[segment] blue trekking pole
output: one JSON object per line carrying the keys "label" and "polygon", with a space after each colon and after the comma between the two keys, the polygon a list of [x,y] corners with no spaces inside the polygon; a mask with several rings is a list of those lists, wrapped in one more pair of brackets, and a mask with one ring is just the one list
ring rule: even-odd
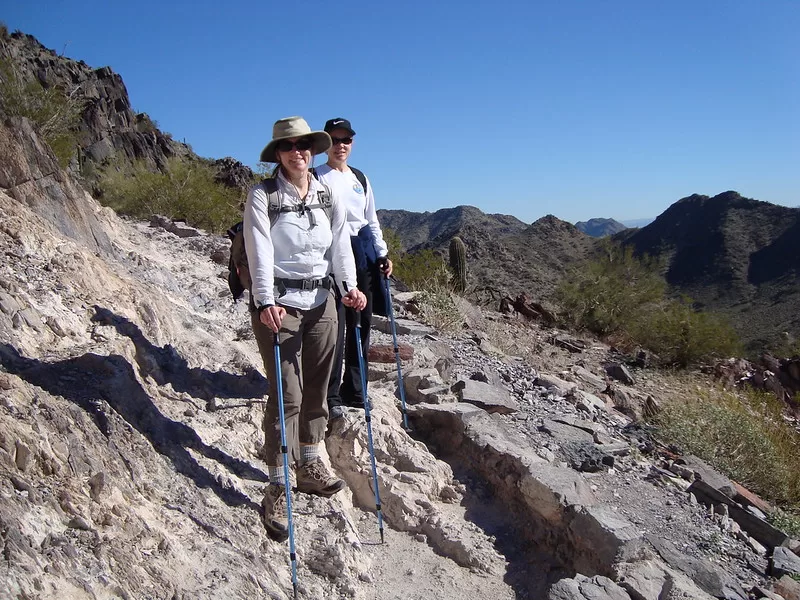
{"label": "blue trekking pole", "polygon": [[407,418],[407,412],[404,385],[403,384],[401,360],[397,338],[395,321],[391,296],[389,278],[388,276],[384,275],[384,282],[387,307],[387,313],[389,316],[393,341],[393,345],[397,368],[398,378],[398,386],[401,400],[403,423],[403,427],[406,431],[410,431]]}
{"label": "blue trekking pole", "polygon": [[367,388],[364,357],[361,336],[361,311],[355,311],[355,336],[357,344],[357,350],[359,362],[359,367],[365,411],[365,419],[367,427],[369,448],[374,487],[374,492],[381,542],[384,543],[384,532],[380,498],[378,486],[378,481],[373,439],[371,423],[371,404],[367,392]]}
{"label": "blue trekking pole", "polygon": [[283,456],[283,463],[285,482],[285,491],[287,503],[287,508],[290,554],[290,559],[292,574],[292,581],[294,596],[295,600],[297,599],[297,565],[295,548],[294,533],[292,514],[292,503],[290,487],[289,466],[285,419],[284,403],[282,381],[279,332],[274,333],[274,349],[276,378],[278,401],[281,436],[281,452]]}

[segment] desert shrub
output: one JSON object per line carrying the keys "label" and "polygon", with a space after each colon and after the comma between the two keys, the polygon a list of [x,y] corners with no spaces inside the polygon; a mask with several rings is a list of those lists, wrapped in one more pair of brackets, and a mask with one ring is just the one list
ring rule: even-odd
{"label": "desert shrub", "polygon": [[779,508],[773,511],[768,517],[769,522],[774,526],[782,531],[795,538],[800,538],[800,511],[787,511]]}
{"label": "desert shrub", "polygon": [[602,256],[572,271],[557,288],[555,298],[561,309],[562,325],[589,330],[600,336],[612,338],[617,345],[641,346],[654,352],[665,364],[685,367],[702,360],[736,354],[742,350],[738,338],[731,326],[718,315],[695,311],[689,298],[674,300],[666,298],[666,282],[661,274],[662,264],[650,258],[634,256],[632,247],[624,248],[609,241],[604,241]]}
{"label": "desert shrub", "polygon": [[688,399],[671,401],[656,418],[662,437],[667,441],[677,444],[682,450],[698,455],[731,477],[763,497],[790,507],[800,507],[800,457],[796,450],[800,442],[800,435],[783,418],[783,404],[771,394],[752,390],[743,390],[738,393],[716,388],[712,388]]}
{"label": "desert shrub", "polygon": [[421,293],[416,299],[420,311],[419,318],[424,322],[440,332],[453,334],[461,330],[464,319],[454,299],[452,286],[449,280],[449,270],[443,265],[436,276],[427,280],[421,288]]}
{"label": "desert shrub", "polygon": [[147,219],[156,213],[173,219],[181,219],[194,226],[220,233],[241,219],[240,198],[241,193],[216,182],[214,168],[202,162],[171,158],[164,172],[152,171],[144,161],[139,161],[129,166],[118,168],[110,167],[100,179],[99,186],[102,193],[99,201],[120,213]]}
{"label": "desert shrub", "polygon": [[598,259],[590,261],[570,272],[556,289],[555,298],[561,309],[561,315],[566,325],[589,330],[601,336],[624,330],[626,325],[649,305],[663,299],[666,288],[665,281],[659,273],[659,264],[649,257],[635,257],[632,247],[625,247],[604,241],[602,256]]}
{"label": "desert shrub", "polygon": [[651,350],[666,364],[683,367],[705,360],[739,355],[742,349],[737,334],[727,322],[717,315],[695,311],[687,297],[679,300],[665,301],[656,306],[649,306],[635,315],[625,326],[630,337],[634,342]]}
{"label": "desert shrub", "polygon": [[160,129],[157,121],[152,119],[147,113],[138,113],[135,117],[135,124],[136,130],[142,133],[154,133]]}
{"label": "desert shrub", "polygon": [[404,252],[401,239],[398,233],[392,229],[388,228],[382,228],[383,237],[388,249],[389,256],[395,264],[397,262]]}
{"label": "desert shrub", "polygon": [[84,101],[78,97],[78,87],[66,91],[54,86],[45,89],[38,80],[25,83],[19,75],[12,62],[3,56],[0,60],[0,111],[6,117],[23,117],[28,118],[42,138],[52,149],[63,169],[67,166],[74,155],[78,145],[77,129],[83,108]]}
{"label": "desert shrub", "polygon": [[412,290],[449,289],[450,274],[443,258],[432,250],[427,249],[416,252],[395,254],[393,260],[393,275]]}

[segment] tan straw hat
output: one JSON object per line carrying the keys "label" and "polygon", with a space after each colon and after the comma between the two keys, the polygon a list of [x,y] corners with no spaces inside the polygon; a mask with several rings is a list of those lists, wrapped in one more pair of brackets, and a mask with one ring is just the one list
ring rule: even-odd
{"label": "tan straw hat", "polygon": [[302,117],[297,116],[293,116],[277,120],[273,127],[273,138],[265,147],[262,151],[260,157],[260,161],[274,163],[278,161],[275,152],[278,142],[285,139],[301,137],[310,137],[313,145],[311,151],[313,155],[321,154],[328,150],[332,145],[332,141],[328,133],[321,131],[312,131],[310,127]]}

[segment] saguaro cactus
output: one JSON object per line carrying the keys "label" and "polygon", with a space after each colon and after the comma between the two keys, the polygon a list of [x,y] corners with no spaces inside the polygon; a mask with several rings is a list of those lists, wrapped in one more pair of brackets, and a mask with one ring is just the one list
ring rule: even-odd
{"label": "saguaro cactus", "polygon": [[465,245],[459,237],[455,236],[450,240],[449,249],[449,261],[452,274],[452,280],[455,291],[462,294],[466,288],[466,250]]}

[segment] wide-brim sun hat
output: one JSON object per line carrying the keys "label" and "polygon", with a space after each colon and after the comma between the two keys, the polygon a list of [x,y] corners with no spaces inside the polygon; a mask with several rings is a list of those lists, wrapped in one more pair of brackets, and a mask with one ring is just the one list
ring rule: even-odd
{"label": "wide-brim sun hat", "polygon": [[276,148],[278,143],[283,140],[292,138],[305,137],[311,138],[312,142],[312,147],[311,151],[313,155],[324,153],[331,147],[332,141],[328,133],[321,131],[313,131],[303,117],[293,116],[277,120],[273,127],[273,139],[265,146],[260,155],[260,162],[277,163]]}

